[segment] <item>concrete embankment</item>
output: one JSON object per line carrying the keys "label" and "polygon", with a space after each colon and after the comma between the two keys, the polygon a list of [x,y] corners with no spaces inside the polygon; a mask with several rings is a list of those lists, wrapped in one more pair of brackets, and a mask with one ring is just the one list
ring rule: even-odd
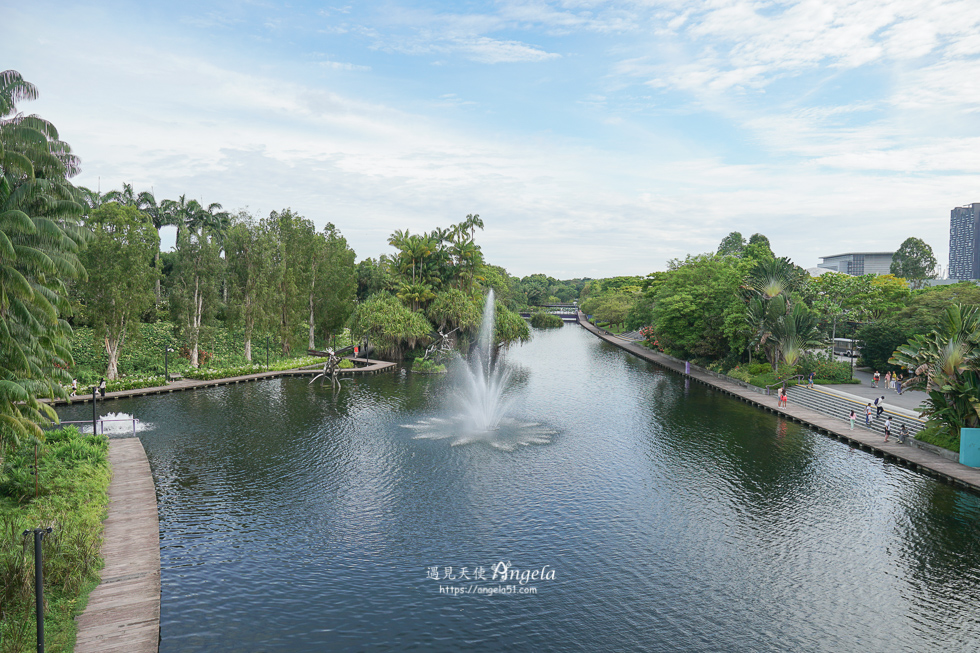
{"label": "concrete embankment", "polygon": [[158,516],[154,482],[142,444],[138,438],[110,440],[109,459],[112,469],[112,479],[108,490],[109,504],[101,552],[105,562],[99,585],[92,591],[83,614],[77,618],[78,628],[75,653],[155,653],[158,649],[160,622],[160,560]]}
{"label": "concrete embankment", "polygon": [[980,469],[968,467],[933,452],[900,444],[894,437],[887,444],[879,434],[859,428],[849,430],[842,421],[798,405],[783,408],[776,406],[776,397],[763,394],[759,389],[713,373],[692,368],[688,373],[685,363],[651,350],[641,345],[618,338],[599,329],[580,316],[580,324],[599,338],[636,356],[667,370],[674,372],[758,407],[809,427],[861,449],[905,465],[917,471],[932,476],[956,486],[980,493]]}

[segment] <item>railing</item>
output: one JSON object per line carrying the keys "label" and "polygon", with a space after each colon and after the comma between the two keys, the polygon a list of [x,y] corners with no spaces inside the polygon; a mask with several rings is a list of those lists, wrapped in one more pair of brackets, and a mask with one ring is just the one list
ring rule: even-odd
{"label": "railing", "polygon": [[[136,437],[137,425],[140,420],[136,418],[116,418],[114,419],[98,419],[97,422],[101,427],[100,434],[105,435],[105,431],[104,424],[107,422],[132,422],[132,431],[133,437]],[[57,424],[52,424],[46,427],[52,429],[67,425],[88,425],[93,424],[93,420],[77,420],[73,421],[62,421]]]}
{"label": "railing", "polygon": [[801,380],[807,378],[803,375],[794,375],[793,377],[789,377],[782,381],[777,382],[777,383],[765,386],[765,395],[771,395],[771,388],[781,386],[785,383],[791,380]]}

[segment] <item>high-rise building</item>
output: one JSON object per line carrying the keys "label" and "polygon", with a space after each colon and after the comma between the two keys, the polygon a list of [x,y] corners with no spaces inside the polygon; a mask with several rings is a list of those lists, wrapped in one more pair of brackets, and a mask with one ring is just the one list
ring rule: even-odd
{"label": "high-rise building", "polygon": [[951,209],[949,252],[949,279],[968,280],[980,278],[980,202]]}

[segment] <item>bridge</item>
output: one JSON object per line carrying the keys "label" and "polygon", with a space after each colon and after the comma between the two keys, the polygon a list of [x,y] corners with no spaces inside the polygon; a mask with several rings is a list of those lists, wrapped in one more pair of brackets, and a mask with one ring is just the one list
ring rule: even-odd
{"label": "bridge", "polygon": [[528,310],[519,312],[523,318],[528,319],[536,312],[541,311],[557,315],[567,322],[578,322],[578,313],[579,309],[577,304],[544,304],[546,305],[531,306]]}

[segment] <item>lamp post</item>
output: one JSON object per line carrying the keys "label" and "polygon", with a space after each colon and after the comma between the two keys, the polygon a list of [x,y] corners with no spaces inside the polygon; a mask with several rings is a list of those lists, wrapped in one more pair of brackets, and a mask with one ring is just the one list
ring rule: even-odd
{"label": "lamp post", "polygon": [[92,424],[93,422],[93,437],[97,436],[97,386],[93,384],[92,388],[93,408]]}
{"label": "lamp post", "polygon": [[165,347],[164,354],[165,352],[165,385],[169,384],[168,353],[174,351],[173,348]]}
{"label": "lamp post", "polygon": [[266,367],[268,370],[269,364],[269,337],[267,334],[267,339],[266,348],[267,352],[266,361]]}
{"label": "lamp post", "polygon": [[42,539],[44,535],[52,533],[52,528],[36,528],[32,530],[24,530],[23,536],[33,533],[34,537],[35,579],[37,646],[36,650],[40,653],[44,653],[44,614],[43,581]]}

